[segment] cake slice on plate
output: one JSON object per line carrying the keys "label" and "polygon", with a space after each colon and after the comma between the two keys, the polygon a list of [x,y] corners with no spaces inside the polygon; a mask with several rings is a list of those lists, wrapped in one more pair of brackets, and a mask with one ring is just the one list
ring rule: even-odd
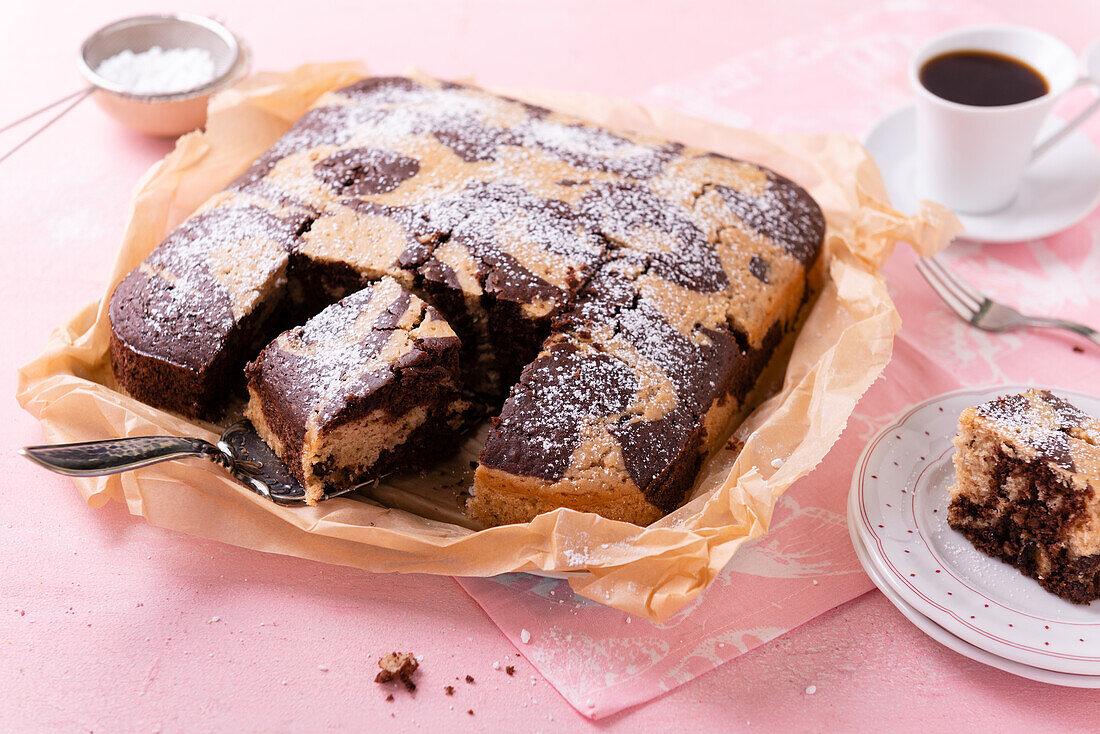
{"label": "cake slice on plate", "polygon": [[460,340],[440,314],[389,277],[342,299],[305,323],[278,336],[246,368],[250,398],[246,413],[260,435],[282,459],[305,488],[307,502],[314,503],[328,491],[341,489],[411,465],[421,466],[455,446],[467,403],[460,397],[459,364]]}
{"label": "cake slice on plate", "polygon": [[1010,563],[1051,592],[1074,603],[1087,603],[1100,597],[1100,422],[1049,391],[1030,390],[1022,394],[1005,396],[966,410],[960,415],[954,462],[957,479],[951,491],[949,525],[963,534],[981,551]]}

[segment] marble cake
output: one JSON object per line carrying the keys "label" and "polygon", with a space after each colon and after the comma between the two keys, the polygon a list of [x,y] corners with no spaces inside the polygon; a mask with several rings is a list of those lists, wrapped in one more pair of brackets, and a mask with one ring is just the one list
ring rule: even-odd
{"label": "marble cake", "polygon": [[119,285],[111,301],[112,357],[118,382],[138,399],[194,416],[217,417],[240,379],[241,369],[273,335],[371,283],[388,276],[438,309],[460,338],[463,389],[500,408],[477,470],[468,512],[486,524],[525,520],[554,506],[588,509],[633,522],[649,522],[681,503],[703,458],[745,397],[782,336],[793,328],[825,236],[822,212],[803,189],[771,171],[677,143],[605,129],[568,116],[461,85],[404,78],[371,78],[326,95],[249,169],[173,233]]}
{"label": "marble cake", "polygon": [[948,519],[950,526],[962,533],[981,551],[1015,566],[1050,592],[1076,603],[1087,603],[1100,597],[1100,422],[1049,391],[1030,390],[1020,395],[1008,395],[966,410],[960,415],[954,460],[956,482],[952,488]]}
{"label": "marble cake", "polygon": [[397,470],[418,466],[456,446],[469,404],[462,399],[458,366],[460,340],[435,310],[388,277],[345,298],[276,338],[245,368],[250,399],[245,413],[266,443],[273,448],[306,490],[306,501],[313,504],[327,492],[354,485]]}

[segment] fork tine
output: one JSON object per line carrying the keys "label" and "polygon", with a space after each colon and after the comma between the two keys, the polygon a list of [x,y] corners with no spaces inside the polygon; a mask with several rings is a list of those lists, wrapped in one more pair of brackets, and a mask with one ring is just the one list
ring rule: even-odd
{"label": "fork tine", "polygon": [[972,299],[980,306],[987,298],[983,293],[981,293],[936,258],[930,258],[936,267],[940,269],[944,275],[964,293]]}
{"label": "fork tine", "polygon": [[919,271],[934,291],[957,316],[965,321],[970,322],[977,314],[976,309],[969,306],[941,279],[937,271],[930,269],[926,264],[925,259],[918,259],[916,264]]}
{"label": "fork tine", "polygon": [[957,300],[963,303],[973,313],[980,311],[985,297],[968,287],[962,287],[959,280],[953,277],[949,269],[940,262],[932,258],[926,258],[920,262],[925,268],[924,272],[936,278],[943,287],[951,291]]}

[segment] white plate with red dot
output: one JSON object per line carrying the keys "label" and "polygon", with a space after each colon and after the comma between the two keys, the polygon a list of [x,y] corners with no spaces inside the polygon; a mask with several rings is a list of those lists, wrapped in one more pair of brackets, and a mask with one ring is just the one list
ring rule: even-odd
{"label": "white plate with red dot", "polygon": [[[913,407],[874,437],[863,451],[854,471],[849,508],[849,526],[863,543],[863,561],[875,583],[885,583],[903,601],[954,636],[993,655],[1036,668],[1079,676],[1100,676],[1100,601],[1078,606],[1051,594],[1014,568],[979,551],[947,524],[948,493],[954,479],[952,442],[961,410],[1006,394],[1023,392],[1030,386],[1008,385],[989,388],[968,388],[941,395]],[[1069,390],[1051,389],[1091,415],[1100,416],[1100,397]]]}
{"label": "white plate with red dot", "polygon": [[[995,655],[970,644],[948,632],[904,601],[882,578],[875,565],[871,563],[867,552],[853,524],[849,523],[850,536],[857,556],[871,579],[889,601],[920,630],[944,646],[970,659],[1015,675],[1041,682],[1064,686],[1084,688],[1100,688],[1100,676],[1076,675],[1052,671],[1027,665]],[[852,500],[856,495],[851,493],[848,508],[851,518],[857,514]]]}

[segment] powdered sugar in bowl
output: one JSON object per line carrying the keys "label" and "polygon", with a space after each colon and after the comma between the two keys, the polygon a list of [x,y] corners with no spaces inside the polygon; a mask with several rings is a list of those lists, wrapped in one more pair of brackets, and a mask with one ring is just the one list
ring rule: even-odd
{"label": "powdered sugar in bowl", "polygon": [[237,37],[222,24],[205,17],[182,13],[169,15],[144,15],[122,19],[103,27],[88,37],[82,46],[78,61],[79,70],[96,89],[94,96],[98,104],[113,117],[129,127],[147,134],[162,136],[175,136],[201,127],[205,122],[207,102],[212,93],[241,79],[248,72],[249,60],[247,50]]}

